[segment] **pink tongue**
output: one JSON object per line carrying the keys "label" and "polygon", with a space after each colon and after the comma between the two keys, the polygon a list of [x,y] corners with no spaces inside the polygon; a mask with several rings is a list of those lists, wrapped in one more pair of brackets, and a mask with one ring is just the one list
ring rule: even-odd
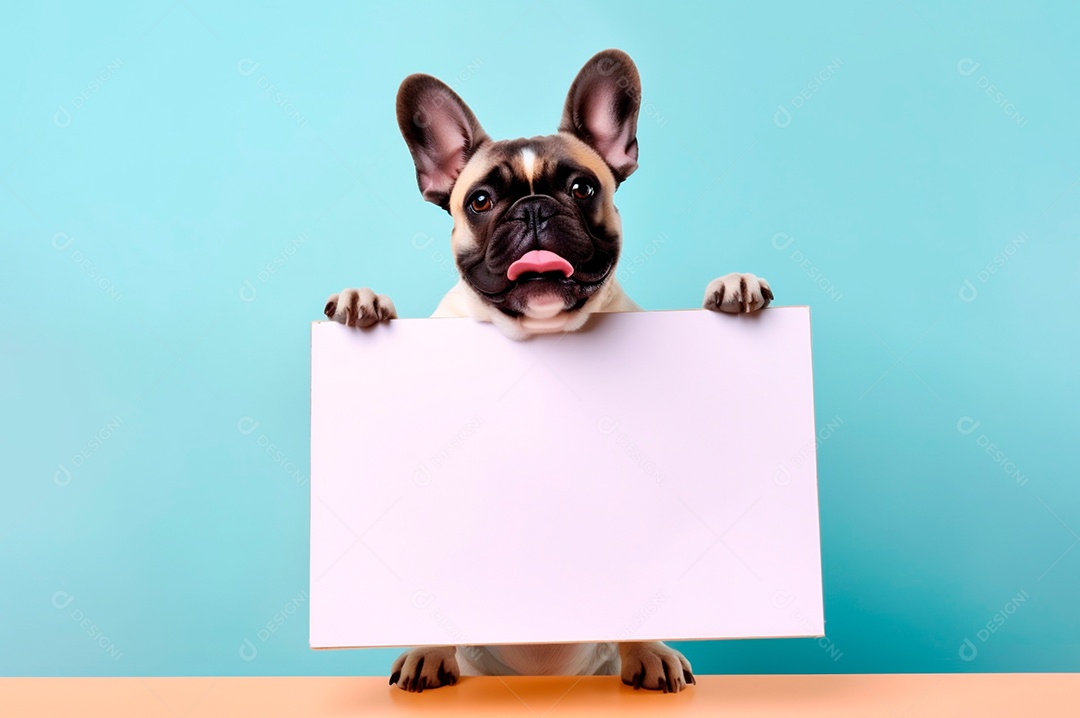
{"label": "pink tongue", "polygon": [[557,271],[561,272],[567,277],[572,276],[574,269],[568,261],[556,253],[546,250],[533,250],[528,252],[511,264],[507,272],[508,279],[513,281],[526,272],[534,272],[541,273]]}

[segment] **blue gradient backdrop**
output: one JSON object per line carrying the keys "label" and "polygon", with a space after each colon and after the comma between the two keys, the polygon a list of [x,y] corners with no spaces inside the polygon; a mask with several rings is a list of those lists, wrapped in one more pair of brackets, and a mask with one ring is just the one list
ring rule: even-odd
{"label": "blue gradient backdrop", "polygon": [[370,285],[393,296],[403,316],[426,316],[451,284],[447,215],[422,202],[392,113],[396,86],[408,72],[427,71],[453,83],[496,138],[551,132],[573,73],[600,48],[622,47],[638,61],[644,84],[640,169],[618,193],[626,231],[625,286],[648,309],[695,307],[709,278],[736,269],[768,277],[780,305],[810,304],[813,312],[827,639],[681,644],[699,672],[1060,671],[1080,669],[1080,487],[1076,465],[1080,170],[1075,3],[949,4],[912,0],[814,4],[528,3],[472,9],[447,5],[231,4],[163,0],[139,4],[27,3],[5,10],[0,126],[0,301],[4,476],[0,488],[0,673],[21,675],[384,674],[396,650],[313,652],[307,648],[308,329],[328,294],[347,285]]}

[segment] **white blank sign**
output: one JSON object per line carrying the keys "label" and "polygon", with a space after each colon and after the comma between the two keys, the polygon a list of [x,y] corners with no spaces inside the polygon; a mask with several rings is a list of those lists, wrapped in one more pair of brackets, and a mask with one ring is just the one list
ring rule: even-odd
{"label": "white blank sign", "polygon": [[360,331],[327,321],[312,325],[310,643],[314,648],[631,640],[819,636],[824,632],[818,518],[809,308],[770,308],[748,317],[721,315],[701,310],[598,315],[580,332],[513,342],[492,326],[467,319],[404,319]]}

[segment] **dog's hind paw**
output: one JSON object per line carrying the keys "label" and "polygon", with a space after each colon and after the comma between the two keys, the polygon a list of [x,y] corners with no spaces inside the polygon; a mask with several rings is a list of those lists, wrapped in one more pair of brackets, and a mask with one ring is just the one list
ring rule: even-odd
{"label": "dog's hind paw", "polygon": [[732,273],[711,281],[706,289],[703,306],[707,310],[729,313],[746,313],[765,308],[774,299],[771,289],[766,281],[751,274]]}
{"label": "dog's hind paw", "polygon": [[361,288],[357,289],[345,289],[341,292],[330,296],[324,308],[324,314],[330,319],[351,327],[367,328],[381,321],[397,318],[396,310],[391,300],[385,295],[376,295],[370,288]]}
{"label": "dog's hind paw", "polygon": [[620,643],[622,683],[632,686],[636,690],[641,688],[669,693],[677,693],[696,683],[689,661],[678,651],[667,646],[661,642],[646,642],[642,643]]}
{"label": "dog's hind paw", "polygon": [[389,683],[409,692],[421,692],[426,689],[431,689],[456,683],[460,675],[460,671],[456,658],[456,646],[438,646],[413,648],[400,655],[393,663]]}

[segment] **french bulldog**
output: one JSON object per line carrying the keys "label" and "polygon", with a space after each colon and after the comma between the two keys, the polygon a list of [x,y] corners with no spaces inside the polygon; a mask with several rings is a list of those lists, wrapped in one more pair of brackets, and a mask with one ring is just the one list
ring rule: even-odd
{"label": "french bulldog", "polygon": [[[580,329],[593,313],[641,310],[620,288],[614,273],[622,245],[621,219],[613,201],[616,190],[638,167],[637,119],[641,96],[639,73],[629,55],[614,49],[598,53],[584,65],[570,87],[557,133],[539,137],[493,141],[461,98],[442,81],[424,74],[410,75],[399,87],[396,110],[398,123],[413,160],[422,197],[447,211],[452,218],[451,248],[461,278],[436,307],[433,317],[468,317],[493,324],[513,340]],[[686,657],[659,641],[578,644],[424,647],[407,650],[393,664],[389,683],[413,692],[454,684],[460,675],[568,674],[573,675],[617,675],[634,687],[676,693],[696,682]],[[711,281],[705,289],[704,309],[742,314],[763,309],[774,297],[767,282],[751,274],[731,273]],[[352,327],[366,327],[397,317],[392,300],[367,288],[346,289],[329,297],[323,313],[329,318]]]}

